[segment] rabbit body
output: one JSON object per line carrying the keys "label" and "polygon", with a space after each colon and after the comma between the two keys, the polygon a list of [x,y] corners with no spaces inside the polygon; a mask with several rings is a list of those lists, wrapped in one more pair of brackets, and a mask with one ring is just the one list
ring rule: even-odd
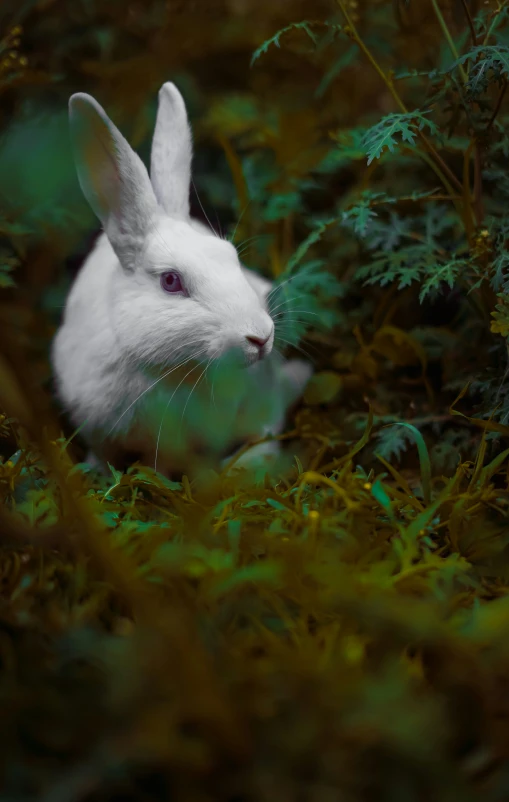
{"label": "rabbit body", "polygon": [[244,439],[281,430],[287,407],[297,399],[312,371],[307,364],[296,360],[283,362],[273,351],[274,327],[267,304],[272,284],[240,264],[235,247],[189,216],[189,199],[192,145],[184,102],[175,86],[169,82],[161,87],[152,151],[150,179],[144,165],[95,100],[87,95],[77,94],[70,99],[70,122],[79,180],[86,198],[105,227],[70,290],[62,322],[53,343],[52,356],[58,396],[99,461],[116,463],[127,453],[168,473],[187,469],[196,457],[218,459]]}

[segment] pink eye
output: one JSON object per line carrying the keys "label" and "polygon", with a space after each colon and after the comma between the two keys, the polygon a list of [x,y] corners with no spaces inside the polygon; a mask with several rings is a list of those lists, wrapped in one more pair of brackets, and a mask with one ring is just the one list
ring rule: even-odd
{"label": "pink eye", "polygon": [[170,293],[176,293],[183,292],[184,290],[180,277],[178,273],[172,271],[168,271],[163,273],[160,280],[161,286],[164,291]]}

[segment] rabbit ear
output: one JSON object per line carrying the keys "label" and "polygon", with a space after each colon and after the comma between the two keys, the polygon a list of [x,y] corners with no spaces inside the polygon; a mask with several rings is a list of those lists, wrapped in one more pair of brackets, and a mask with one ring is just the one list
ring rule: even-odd
{"label": "rabbit ear", "polygon": [[79,181],[84,195],[104,227],[106,234],[124,267],[134,268],[148,228],[157,212],[157,203],[147,171],[140,158],[132,149],[95,99],[83,92],[71,96],[69,103],[70,129]]}
{"label": "rabbit ear", "polygon": [[191,177],[192,139],[185,104],[181,94],[173,83],[167,82],[160,89],[158,99],[158,109],[151,155],[151,180],[157,200],[167,214],[172,217],[187,218],[190,212],[189,197]]}

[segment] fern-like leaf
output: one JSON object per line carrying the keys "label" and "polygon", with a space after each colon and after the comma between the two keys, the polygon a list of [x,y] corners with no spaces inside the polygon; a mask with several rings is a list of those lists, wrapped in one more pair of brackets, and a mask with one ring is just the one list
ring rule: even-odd
{"label": "fern-like leaf", "polygon": [[453,63],[447,72],[453,71],[458,66],[473,61],[467,84],[467,90],[470,96],[477,96],[486,90],[492,81],[499,81],[503,78],[509,78],[509,47],[502,44],[495,45],[481,45],[472,48]]}
{"label": "fern-like leaf", "polygon": [[280,40],[282,36],[293,30],[302,30],[306,33],[316,47],[318,39],[311,29],[312,26],[324,26],[339,31],[342,29],[340,25],[331,23],[326,21],[314,20],[305,20],[300,22],[291,24],[277,31],[272,37],[261,44],[254,52],[251,59],[251,67],[263,54],[267,53],[268,49],[272,46],[280,47]]}
{"label": "fern-like leaf", "polygon": [[431,134],[435,135],[439,133],[436,125],[419,110],[413,112],[405,113],[393,113],[388,115],[366,132],[363,139],[363,145],[368,157],[368,166],[375,159],[379,158],[384,150],[394,151],[401,141],[413,146],[419,131],[427,127]]}
{"label": "fern-like leaf", "polygon": [[393,283],[397,284],[398,289],[402,289],[421,279],[423,273],[427,269],[430,258],[429,251],[425,245],[417,244],[407,248],[403,251],[388,252],[380,251],[374,254],[375,258],[368,264],[360,267],[356,272],[356,278],[368,285],[378,284],[382,287]]}
{"label": "fern-like leaf", "polygon": [[435,270],[429,273],[422,284],[419,296],[421,303],[429,295],[435,291],[439,290],[441,285],[445,283],[452,289],[459,276],[468,271],[471,266],[467,260],[459,259],[454,258],[441,265],[437,265]]}
{"label": "fern-like leaf", "polygon": [[365,236],[369,227],[371,222],[377,217],[376,212],[370,207],[374,200],[385,198],[385,193],[376,193],[369,191],[365,191],[359,203],[343,212],[341,220],[343,226],[352,230],[357,235],[361,237]]}
{"label": "fern-like leaf", "polygon": [[414,441],[414,437],[412,431],[402,426],[391,425],[383,427],[377,434],[377,440],[376,453],[386,460],[399,462],[403,453],[407,451]]}
{"label": "fern-like leaf", "polygon": [[290,259],[286,267],[286,273],[290,274],[293,270],[301,261],[311,246],[320,240],[327,229],[333,224],[338,222],[338,218],[329,218],[329,219],[322,221],[316,225],[308,236],[300,245]]}

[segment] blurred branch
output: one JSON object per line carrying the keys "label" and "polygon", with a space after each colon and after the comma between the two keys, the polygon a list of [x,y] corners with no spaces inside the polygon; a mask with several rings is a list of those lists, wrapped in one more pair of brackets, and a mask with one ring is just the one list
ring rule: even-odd
{"label": "blurred branch", "polygon": [[[384,72],[359,34],[355,26],[348,13],[344,0],[336,0],[344,16],[348,26],[345,30],[353,39],[358,45],[389,90],[398,107],[402,113],[409,114],[408,110],[394,86],[392,79]],[[420,152],[420,156],[430,165],[442,182],[452,198],[455,195],[451,185],[455,185],[458,190],[462,191],[462,185],[441,157],[427,137],[421,130],[417,133],[426,148],[433,157],[435,162],[424,152]],[[460,213],[463,218],[464,215],[460,208]]]}
{"label": "blurred branch", "polygon": [[472,45],[475,47],[477,44],[477,39],[474,25],[472,17],[470,11],[468,7],[467,0],[461,0],[467,19],[468,25],[469,25],[472,42]]}

